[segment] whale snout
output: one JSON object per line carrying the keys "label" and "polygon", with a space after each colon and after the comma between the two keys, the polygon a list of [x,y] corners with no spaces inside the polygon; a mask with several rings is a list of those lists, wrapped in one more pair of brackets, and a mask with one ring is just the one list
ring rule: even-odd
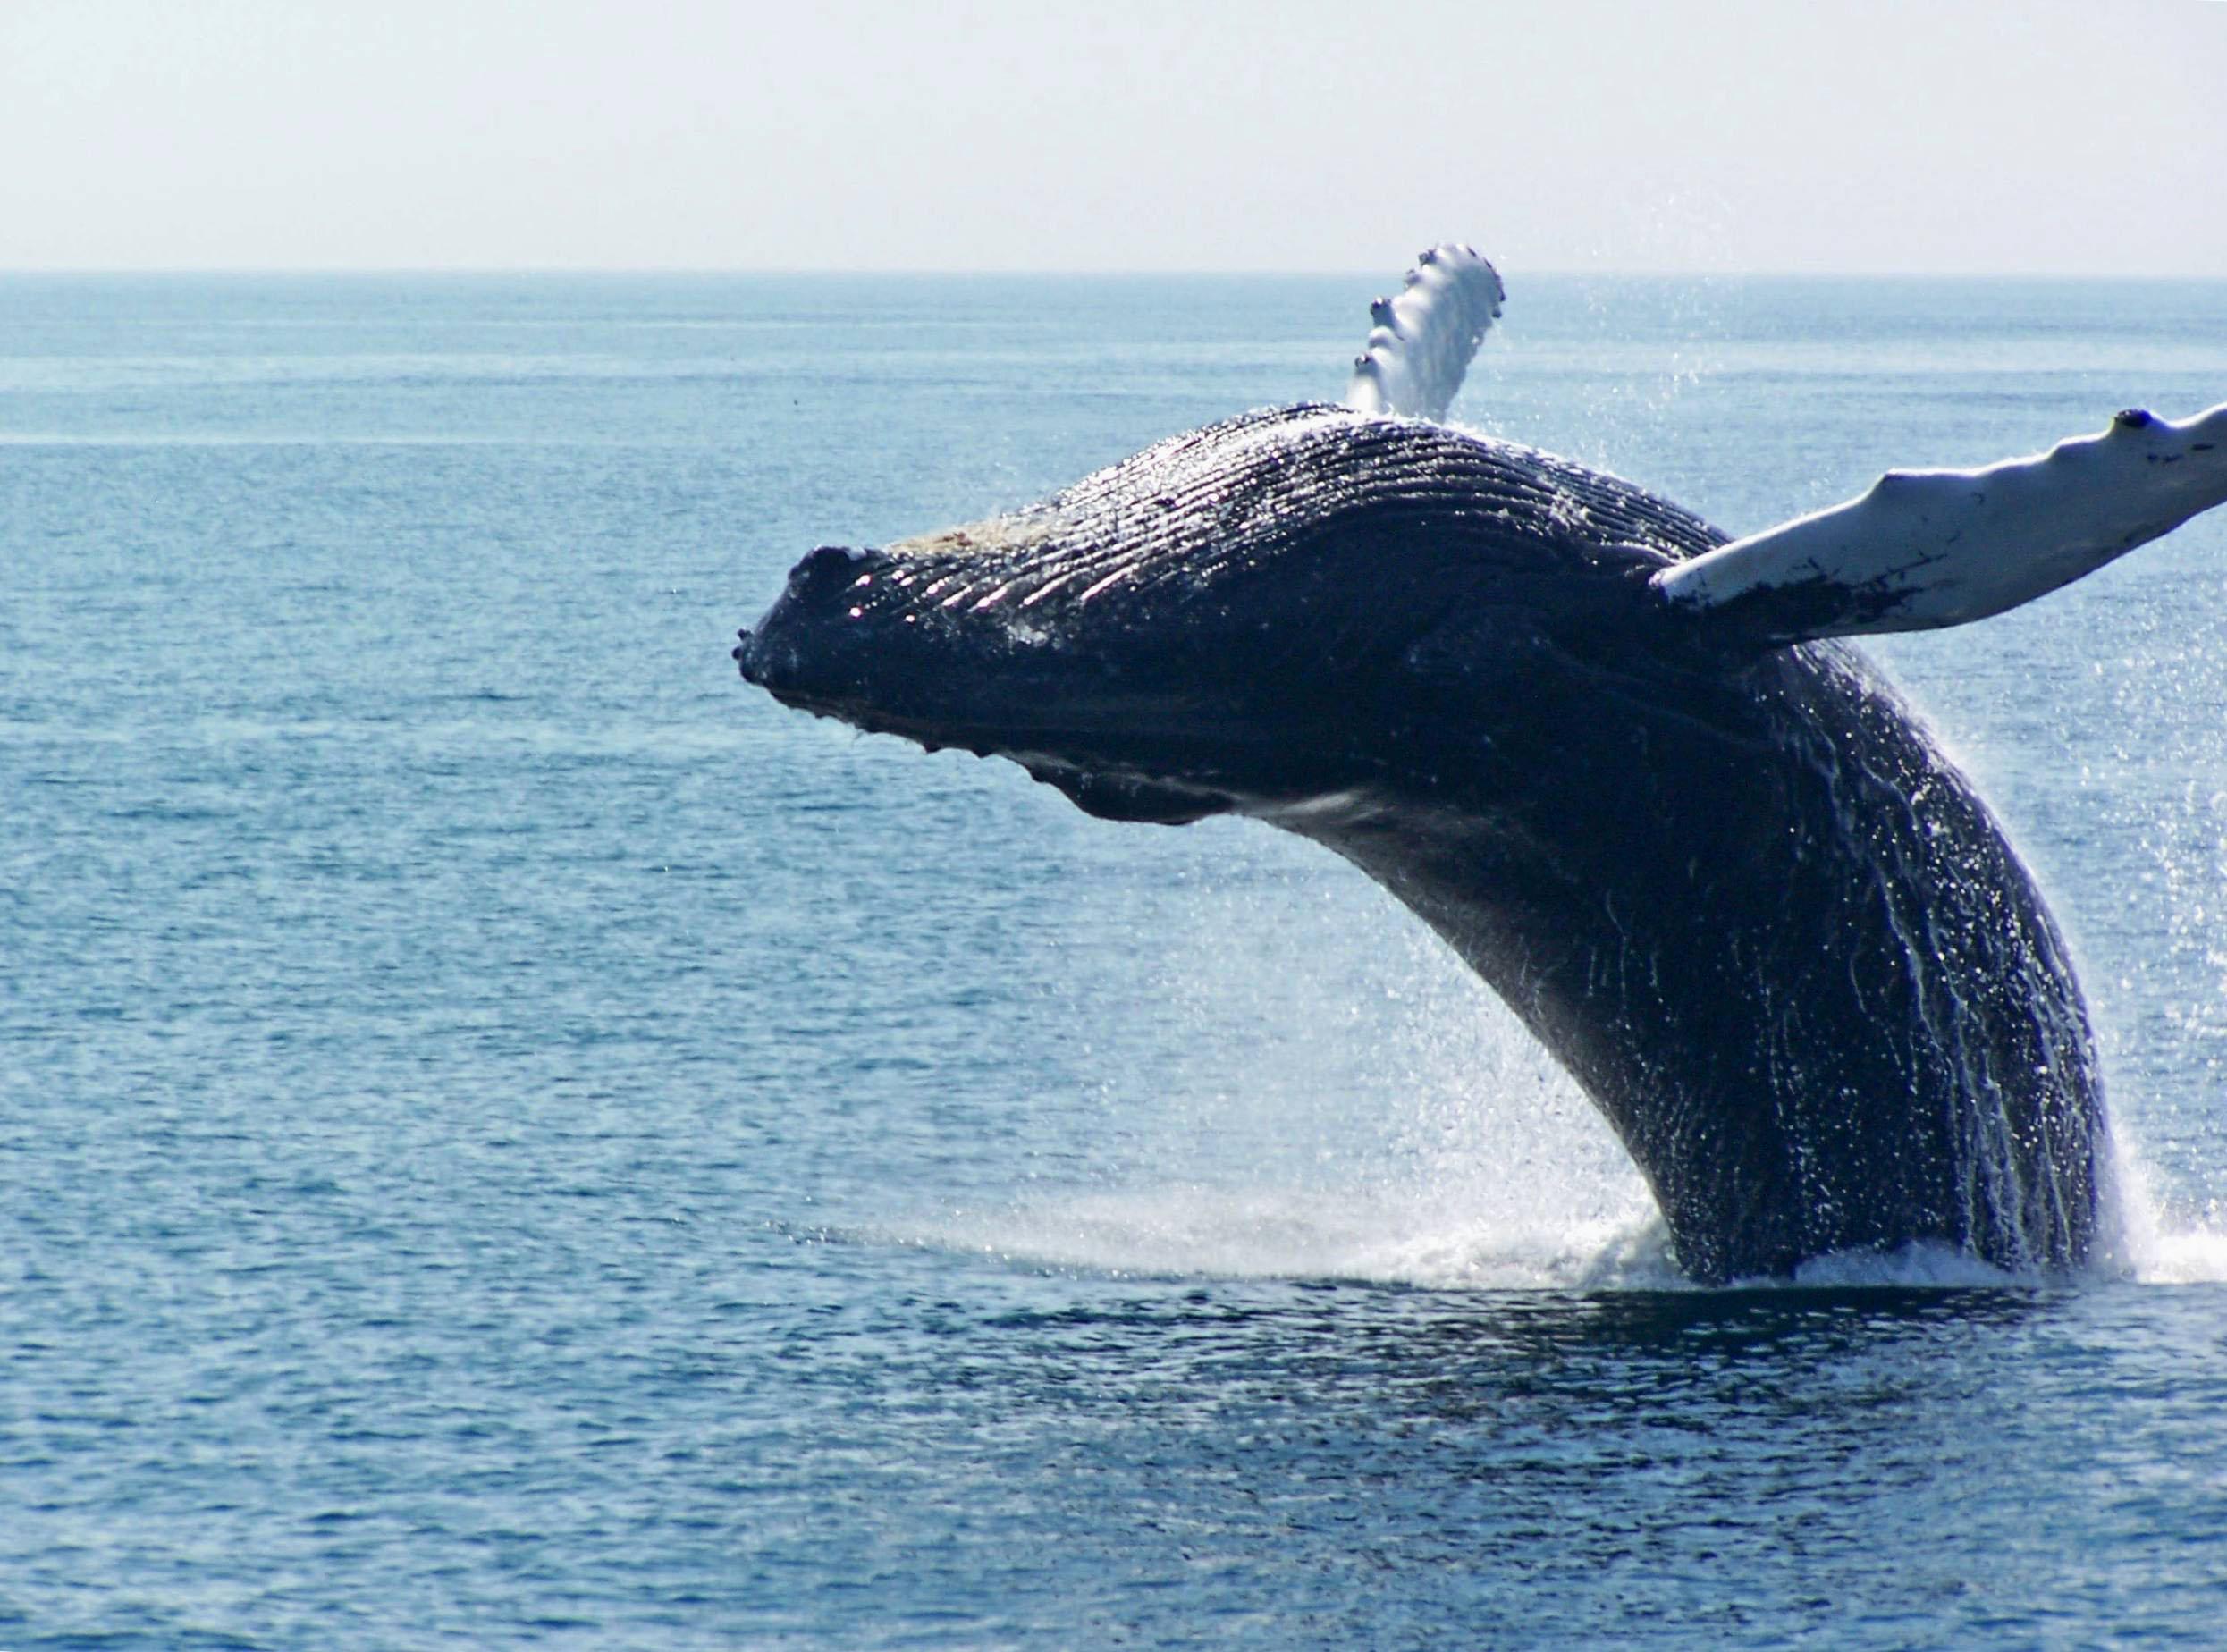
{"label": "whale snout", "polygon": [[792,567],[781,594],[755,625],[740,629],[732,653],[743,678],[793,704],[806,703],[840,686],[855,674],[848,666],[845,632],[856,630],[865,613],[875,576],[890,560],[878,552],[824,544],[811,551]]}
{"label": "whale snout", "polygon": [[738,643],[730,652],[730,657],[737,661],[741,677],[746,681],[757,686],[763,682],[760,672],[755,667],[755,655],[753,649],[754,635],[749,628],[741,628],[737,633]]}

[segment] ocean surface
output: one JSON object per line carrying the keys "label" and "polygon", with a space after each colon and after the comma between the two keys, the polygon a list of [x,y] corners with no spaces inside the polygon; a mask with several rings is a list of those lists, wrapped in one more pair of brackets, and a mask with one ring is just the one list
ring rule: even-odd
{"label": "ocean surface", "polygon": [[[1832,1260],[1793,1281],[1703,1292],[1670,1270],[1643,1187],[1585,1101],[1421,925],[1344,864],[1257,825],[1095,823],[1010,766],[854,736],[741,686],[726,651],[812,545],[876,543],[1021,502],[1177,429],[1251,406],[1337,394],[1384,274],[1350,279],[0,278],[0,1647],[1295,1646],[2219,1644],[2227,1581],[2227,511],[2018,613],[1874,648],[1998,807],[2075,943],[2105,1049],[2125,1175],[2110,1255],[2078,1278],[2011,1278],[1937,1254]],[[1621,472],[1743,532],[1853,494],[1889,465],[1976,464],[2099,427],[2122,405],[2180,416],[2227,398],[2227,284],[1560,280],[1522,270],[1455,417]]]}

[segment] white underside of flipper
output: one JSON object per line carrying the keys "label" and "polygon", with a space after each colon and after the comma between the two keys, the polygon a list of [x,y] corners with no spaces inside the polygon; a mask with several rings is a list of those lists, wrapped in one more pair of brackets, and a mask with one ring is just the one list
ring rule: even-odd
{"label": "white underside of flipper", "polygon": [[2138,411],[2122,413],[2100,434],[2064,440],[2046,453],[1970,470],[1892,471],[1858,499],[1741,539],[1657,575],[1653,586],[1674,609],[1723,617],[1757,640],[1772,643],[1953,626],[2002,612],[2071,582],[2227,500],[2227,403],[2176,424]]}
{"label": "white underside of flipper", "polygon": [[1492,266],[1471,248],[1447,242],[1421,254],[1398,297],[1376,299],[1371,308],[1373,326],[1350,382],[1344,404],[1355,411],[1442,420],[1484,335],[1500,312],[1506,291]]}

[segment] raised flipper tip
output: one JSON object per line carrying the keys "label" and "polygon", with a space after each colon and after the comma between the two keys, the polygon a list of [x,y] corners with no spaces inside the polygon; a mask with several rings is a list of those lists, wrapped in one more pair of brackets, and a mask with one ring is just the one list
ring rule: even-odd
{"label": "raised flipper tip", "polygon": [[2181,421],[2163,419],[2142,409],[2122,409],[2100,435],[2069,437],[2044,453],[1970,469],[1887,472],[1860,498],[1732,543],[1654,576],[1654,587],[1673,608],[1724,613],[1726,623],[1767,644],[1958,625],[1987,617],[2046,594],[2227,500],[2227,404]]}
{"label": "raised flipper tip", "polygon": [[1444,417],[1477,347],[1500,311],[1506,291],[1492,266],[1468,245],[1448,241],[1422,250],[1406,274],[1403,291],[1391,299],[1379,299],[1371,305],[1372,331],[1346,395],[1346,404],[1360,411],[1435,419]]}

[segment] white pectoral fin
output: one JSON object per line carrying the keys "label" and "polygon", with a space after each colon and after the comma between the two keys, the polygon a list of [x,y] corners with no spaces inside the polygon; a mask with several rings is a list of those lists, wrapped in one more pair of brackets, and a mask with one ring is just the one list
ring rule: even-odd
{"label": "white pectoral fin", "polygon": [[1344,404],[1358,411],[1433,419],[1443,418],[1483,337],[1500,311],[1506,291],[1491,265],[1471,248],[1448,243],[1424,251],[1406,275],[1405,290],[1395,298],[1376,299],[1371,307],[1372,328],[1349,384]]}
{"label": "white pectoral fin", "polygon": [[2140,411],[2122,412],[2101,434],[2068,439],[2044,454],[1970,470],[1890,472],[1860,498],[1726,544],[1656,575],[1655,589],[1673,609],[1718,618],[1765,644],[1953,626],[2002,612],[2071,582],[2227,500],[2227,403],[2176,424]]}

